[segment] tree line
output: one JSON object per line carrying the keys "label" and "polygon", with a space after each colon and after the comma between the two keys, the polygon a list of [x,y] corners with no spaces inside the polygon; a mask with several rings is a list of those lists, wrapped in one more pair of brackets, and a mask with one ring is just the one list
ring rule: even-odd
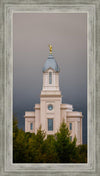
{"label": "tree line", "polygon": [[14,118],[13,121],[13,163],[86,163],[87,161],[87,145],[85,144],[76,146],[76,138],[74,138],[72,142],[70,139],[70,133],[68,128],[64,122],[62,123],[58,132],[54,135],[48,135],[46,138],[46,134],[45,131],[41,130],[41,127],[38,129],[37,134],[28,132],[25,133],[23,130],[18,128],[18,122],[16,118]]}

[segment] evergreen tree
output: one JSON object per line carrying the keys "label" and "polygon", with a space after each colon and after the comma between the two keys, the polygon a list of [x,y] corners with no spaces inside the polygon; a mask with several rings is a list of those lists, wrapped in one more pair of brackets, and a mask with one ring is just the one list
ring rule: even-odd
{"label": "evergreen tree", "polygon": [[70,134],[68,128],[64,122],[65,121],[63,121],[60,127],[59,133],[58,131],[55,136],[56,140],[56,144],[55,142],[57,152],[59,157],[60,163],[67,163],[71,162],[72,159],[75,154],[76,150],[76,141],[75,137],[74,139],[71,143],[70,138]]}
{"label": "evergreen tree", "polygon": [[58,163],[59,162],[59,158],[56,151],[55,143],[55,139],[53,135],[48,135],[44,142],[43,147],[43,162],[46,163]]}

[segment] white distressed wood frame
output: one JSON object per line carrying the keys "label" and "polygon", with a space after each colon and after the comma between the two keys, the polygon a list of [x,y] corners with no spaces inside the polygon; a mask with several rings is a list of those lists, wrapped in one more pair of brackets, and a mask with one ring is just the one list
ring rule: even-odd
{"label": "white distressed wood frame", "polygon": [[[1,9],[0,18],[0,22],[1,26],[0,31],[2,35],[0,37],[0,60],[1,64],[0,67],[1,75],[0,79],[1,85],[0,96],[1,100],[0,127],[0,139],[1,143],[0,148],[0,172],[1,176],[5,175],[10,176],[25,175],[29,176],[30,175],[36,176],[41,175],[48,176],[53,174],[55,176],[62,176],[66,175],[78,176],[82,175],[83,176],[89,176],[91,175],[95,176],[100,174],[99,163],[100,159],[99,148],[100,140],[99,136],[100,132],[99,128],[100,123],[99,116],[100,111],[99,104],[100,94],[99,96],[100,90],[99,78],[100,61],[98,51],[99,46],[100,48],[100,38],[98,34],[99,32],[100,22],[98,22],[99,18],[100,2],[99,0],[89,0],[85,1],[81,0],[60,1],[58,0],[54,1],[50,0],[45,1],[37,0],[39,1],[31,0],[23,0],[21,1],[17,0],[13,1],[9,0],[2,0],[0,11]],[[13,14],[15,13],[87,13],[87,74],[87,104],[88,112],[87,116],[88,122],[88,128],[87,126],[88,132],[87,136],[88,142],[88,163],[78,164],[71,163],[67,164],[34,164],[36,163],[30,164],[12,164],[13,151],[12,132],[13,108]]]}

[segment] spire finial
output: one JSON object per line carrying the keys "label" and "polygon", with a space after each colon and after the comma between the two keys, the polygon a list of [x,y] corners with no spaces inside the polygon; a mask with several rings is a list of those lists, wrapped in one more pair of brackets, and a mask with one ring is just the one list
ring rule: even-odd
{"label": "spire finial", "polygon": [[50,55],[51,53],[52,55],[52,45],[51,44],[47,46],[49,46]]}

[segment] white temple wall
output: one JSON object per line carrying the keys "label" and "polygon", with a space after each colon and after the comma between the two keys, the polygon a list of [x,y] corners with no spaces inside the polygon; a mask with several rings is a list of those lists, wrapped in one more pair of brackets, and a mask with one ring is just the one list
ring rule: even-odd
{"label": "white temple wall", "polygon": [[[43,90],[59,90],[59,73],[55,73],[52,69],[49,69],[48,71],[43,74]],[[49,72],[53,73],[52,74],[52,84],[49,84]]]}
{"label": "white temple wall", "polygon": [[81,138],[82,133],[81,132],[82,129],[81,124],[81,118],[79,117],[73,117],[75,118],[68,117],[67,119],[67,123],[68,129],[69,127],[69,124],[72,123],[72,130],[69,129],[69,132],[70,130],[70,136],[72,136],[72,141],[76,135],[77,141],[77,145],[81,144],[82,143]]}
{"label": "white temple wall", "polygon": [[[26,118],[25,119],[25,132],[28,132],[33,133],[34,132],[35,134],[35,118],[33,117],[28,117]],[[30,126],[32,122],[33,126],[33,129],[31,130]]]}
{"label": "white temple wall", "polygon": [[39,130],[40,124],[40,109],[35,109],[35,133],[37,133],[38,128]]}

